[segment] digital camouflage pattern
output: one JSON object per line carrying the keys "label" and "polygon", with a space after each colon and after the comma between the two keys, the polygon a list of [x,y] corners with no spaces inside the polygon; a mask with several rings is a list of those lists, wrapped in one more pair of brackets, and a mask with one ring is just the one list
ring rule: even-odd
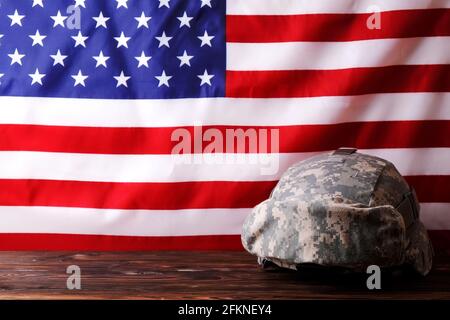
{"label": "digital camouflage pattern", "polygon": [[[262,259],[266,259],[282,267],[296,269],[298,264],[311,263],[325,266],[344,267],[359,271],[365,271],[366,267],[373,264],[383,267],[389,267],[410,264],[418,273],[425,275],[431,270],[433,251],[426,230],[417,217],[414,218],[409,199],[404,196],[410,193],[410,188],[393,164],[383,159],[354,152],[353,153],[338,152],[316,156],[300,162],[288,169],[272,192],[271,197],[255,207],[244,223],[242,235],[242,242],[246,250]],[[411,198],[416,206],[419,212],[419,205],[416,198]]]}

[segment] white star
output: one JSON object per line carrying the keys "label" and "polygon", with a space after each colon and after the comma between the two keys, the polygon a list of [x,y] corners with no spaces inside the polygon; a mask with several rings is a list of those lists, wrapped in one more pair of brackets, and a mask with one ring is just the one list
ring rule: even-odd
{"label": "white star", "polygon": [[128,48],[127,42],[132,38],[128,37],[125,37],[124,33],[122,31],[120,37],[114,37],[114,39],[118,42],[117,47],[118,48],[122,46]]}
{"label": "white star", "polygon": [[165,33],[164,31],[160,37],[154,37],[160,42],[158,48],[165,46],[170,47],[169,42],[173,37],[167,37]]}
{"label": "white star", "polygon": [[51,20],[52,18],[54,21],[53,28],[54,28],[59,25],[63,27],[65,27],[64,22],[67,18],[67,16],[65,16],[61,15],[61,11],[60,13],[59,9],[56,16],[51,16]]}
{"label": "white star", "polygon": [[85,3],[86,0],[75,0],[75,7],[82,6],[80,7],[86,8]]}
{"label": "white star", "polygon": [[184,65],[192,66],[190,64],[190,60],[195,56],[189,56],[187,53],[185,49],[184,52],[182,56],[177,56],[177,57],[180,61],[180,67]]}
{"label": "white star", "polygon": [[28,75],[32,78],[32,82],[31,85],[35,84],[36,83],[42,85],[42,78],[45,77],[45,74],[40,74],[38,69],[37,68],[34,74],[30,74]]}
{"label": "white star", "polygon": [[199,75],[197,76],[201,79],[201,83],[200,86],[201,86],[205,84],[209,84],[207,85],[211,86],[211,79],[215,76],[213,75],[209,75],[206,69],[205,70],[203,75]]}
{"label": "white star", "polygon": [[12,61],[11,60],[11,65],[15,64],[16,63],[20,65],[22,65],[22,61],[21,61],[25,55],[26,54],[20,54],[16,48],[15,51],[13,54],[8,54]]}
{"label": "white star", "polygon": [[[0,79],[5,75],[2,73],[0,73]],[[1,82],[0,80],[0,84],[1,86]]]}
{"label": "white star", "polygon": [[117,4],[117,9],[121,7],[124,7],[128,9],[127,5],[127,1],[129,0],[116,0]]}
{"label": "white star", "polygon": [[104,56],[102,51],[101,50],[98,56],[93,56],[93,57],[96,61],[96,68],[102,65],[103,66],[106,68],[107,66],[106,61],[111,57],[107,56]]}
{"label": "white star", "polygon": [[38,44],[43,47],[43,39],[44,39],[48,36],[42,35],[41,36],[38,29],[35,34],[36,35],[29,35],[29,36],[33,41],[32,46],[36,46],[34,45]]}
{"label": "white star", "polygon": [[170,3],[169,5],[170,0],[159,0],[159,7],[157,8],[160,8],[164,6],[168,8],[170,8]]}
{"label": "white star", "polygon": [[192,18],[194,17],[188,17],[186,11],[185,11],[183,15],[184,16],[178,17],[177,18],[180,22],[180,28],[184,26],[186,26],[190,28],[190,20],[194,19]]}
{"label": "white star", "polygon": [[76,47],[80,45],[86,48],[86,46],[85,42],[88,38],[86,35],[86,37],[82,35],[81,31],[79,31],[77,35],[78,36],[72,36],[72,40],[73,38],[75,41],[75,43],[74,47]]}
{"label": "white star", "polygon": [[205,5],[211,8],[212,7],[211,4],[211,0],[200,0],[201,2],[201,8],[205,6]]}
{"label": "white star", "polygon": [[127,81],[132,77],[128,76],[125,76],[123,71],[120,72],[122,73],[118,76],[114,76],[114,77],[117,81],[117,83],[116,88],[122,85],[126,87],[128,87],[127,85]]}
{"label": "white star", "polygon": [[111,18],[109,17],[104,17],[102,12],[101,11],[98,17],[93,17],[93,18],[96,22],[96,28],[100,27],[101,26],[105,28],[107,28],[106,22]]}
{"label": "white star", "polygon": [[169,80],[173,77],[171,76],[167,76],[164,70],[163,71],[161,75],[162,76],[155,76],[155,77],[159,82],[158,87],[162,87],[160,86],[164,85],[168,87],[169,87]]}
{"label": "white star", "polygon": [[148,28],[148,21],[152,18],[150,17],[146,17],[143,11],[140,17],[135,17],[135,21],[136,19],[138,22],[138,27],[136,28],[140,28],[142,26]]}
{"label": "white star", "polygon": [[53,67],[54,66],[58,64],[64,66],[64,59],[68,58],[67,57],[67,55],[62,55],[59,49],[56,54],[57,55],[50,55],[51,58],[54,59]]}
{"label": "white star", "polygon": [[13,15],[9,15],[7,16],[11,19],[11,23],[10,26],[12,26],[16,24],[20,26],[22,26],[22,22],[21,20],[26,16],[24,15],[20,15],[16,9]]}
{"label": "white star", "polygon": [[80,69],[77,75],[71,75],[71,77],[75,80],[74,87],[78,85],[83,85],[81,86],[85,87],[85,80],[89,77],[82,74],[82,73]]}
{"label": "white star", "polygon": [[33,0],[33,4],[32,7],[36,7],[34,6],[38,5],[42,7],[44,7],[43,2],[43,0]]}
{"label": "white star", "polygon": [[198,40],[199,38],[202,42],[201,43],[201,47],[204,47],[202,46],[207,45],[211,47],[211,40],[216,36],[209,36],[206,30],[205,31],[203,36],[198,36]]}
{"label": "white star", "polygon": [[145,54],[143,50],[140,57],[135,57],[135,59],[139,61],[138,68],[141,68],[139,67],[144,66],[148,68],[148,62],[151,58],[151,56],[145,56]]}

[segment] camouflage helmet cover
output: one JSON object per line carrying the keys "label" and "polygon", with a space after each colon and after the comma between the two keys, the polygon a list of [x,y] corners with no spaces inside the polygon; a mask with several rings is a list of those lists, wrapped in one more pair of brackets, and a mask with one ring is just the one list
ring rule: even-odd
{"label": "camouflage helmet cover", "polygon": [[266,259],[282,267],[296,269],[298,265],[309,263],[325,266],[344,267],[362,272],[369,265],[375,264],[381,267],[411,265],[418,273],[425,275],[431,270],[433,251],[426,229],[419,219],[419,205],[414,190],[410,188],[393,164],[383,159],[355,152],[355,149],[342,148],[332,153],[327,153],[304,160],[290,167],[280,180],[269,198],[255,207],[244,223],[241,238],[246,250],[262,259]]}

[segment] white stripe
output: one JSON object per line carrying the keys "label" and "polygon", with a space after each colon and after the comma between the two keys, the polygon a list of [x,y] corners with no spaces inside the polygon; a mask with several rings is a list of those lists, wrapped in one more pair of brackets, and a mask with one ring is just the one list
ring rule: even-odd
{"label": "white stripe", "polygon": [[301,14],[328,13],[370,13],[380,11],[404,10],[413,9],[450,8],[450,1],[446,0],[379,0],[375,1],[371,0],[322,0],[318,1],[310,0],[227,0],[227,15],[278,15]]}
{"label": "white stripe", "polygon": [[[215,161],[211,161],[208,155],[187,156],[191,163],[181,163],[180,158],[169,155],[114,155],[35,152],[5,152],[0,152],[0,179],[37,179],[87,181],[122,182],[168,182],[191,181],[268,181],[277,180],[288,167],[296,162],[314,155],[318,153],[253,154],[218,154]],[[392,161],[403,175],[450,175],[450,148],[424,148],[422,149],[378,149],[360,150],[360,152],[377,156]]]}
{"label": "white stripe", "polygon": [[298,42],[276,43],[227,43],[227,70],[240,71],[251,70],[255,71],[274,70],[323,70],[400,65],[450,64],[450,37],[431,37],[427,38],[414,38],[396,39],[368,40],[344,42]]}
{"label": "white stripe", "polygon": [[420,148],[416,149],[375,149],[359,150],[359,152],[382,158],[387,160],[393,163],[402,175],[450,175],[450,148]]}
{"label": "white stripe", "polygon": [[0,97],[0,124],[23,124],[102,127],[164,127],[187,126],[196,124],[211,125],[273,126],[281,125],[326,124],[363,121],[439,120],[450,120],[450,93],[395,93],[393,94],[381,94],[335,97],[260,99],[244,99],[222,98],[150,100],[109,100],[87,99],[36,98],[22,97]]}
{"label": "white stripe", "polygon": [[[245,217],[251,212],[251,208],[239,209],[218,209],[172,210],[165,211],[153,210],[121,210],[57,207],[4,207],[0,208],[0,216],[9,216],[0,225],[0,233],[35,233],[84,234],[130,236],[181,236],[204,235],[236,235],[240,234]],[[421,203],[421,219],[428,229],[450,230],[450,203]]]}
{"label": "white stripe", "polygon": [[421,207],[420,218],[427,228],[433,230],[450,230],[450,203],[421,203],[420,206]]}
{"label": "white stripe", "polygon": [[83,234],[117,235],[128,236],[174,236],[239,234],[245,217],[248,213],[249,209],[222,209],[157,211],[159,210],[123,210],[53,207],[0,207],[0,216],[9,218],[3,220],[0,226],[0,233],[50,233]]}

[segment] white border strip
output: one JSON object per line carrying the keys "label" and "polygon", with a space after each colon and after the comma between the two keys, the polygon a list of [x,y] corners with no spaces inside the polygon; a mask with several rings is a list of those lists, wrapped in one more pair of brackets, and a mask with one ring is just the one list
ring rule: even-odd
{"label": "white border strip", "polygon": [[[84,181],[123,182],[171,182],[194,181],[270,181],[277,180],[286,169],[294,163],[317,154],[313,153],[255,154],[217,154],[215,159],[210,159],[211,155],[186,155],[182,158],[170,155],[115,155],[38,152],[22,152],[0,152],[0,179],[38,179]],[[394,163],[400,172],[404,175],[450,175],[450,148],[421,148],[419,149],[371,149],[358,151],[389,160]],[[188,162],[181,162],[187,158]]]}
{"label": "white border strip", "polygon": [[10,97],[4,96],[0,97],[0,124],[25,124],[67,126],[115,127],[175,127],[179,126],[204,125],[279,126],[283,125],[326,124],[365,121],[439,120],[450,120],[450,93],[395,93],[351,96],[303,98],[253,99],[244,99],[222,98],[158,100],[116,100]]}
{"label": "white border strip", "polygon": [[450,8],[450,2],[447,0],[379,0],[375,1],[371,0],[322,0],[318,1],[310,0],[227,0],[227,15],[279,15],[329,13],[370,13],[378,11],[410,10],[415,9]]}
{"label": "white border strip", "polygon": [[425,38],[384,39],[343,42],[298,42],[276,43],[227,43],[227,70],[242,71],[250,70],[254,71],[275,70],[324,70],[371,67],[378,67],[398,65],[450,64],[450,37],[429,37]]}

